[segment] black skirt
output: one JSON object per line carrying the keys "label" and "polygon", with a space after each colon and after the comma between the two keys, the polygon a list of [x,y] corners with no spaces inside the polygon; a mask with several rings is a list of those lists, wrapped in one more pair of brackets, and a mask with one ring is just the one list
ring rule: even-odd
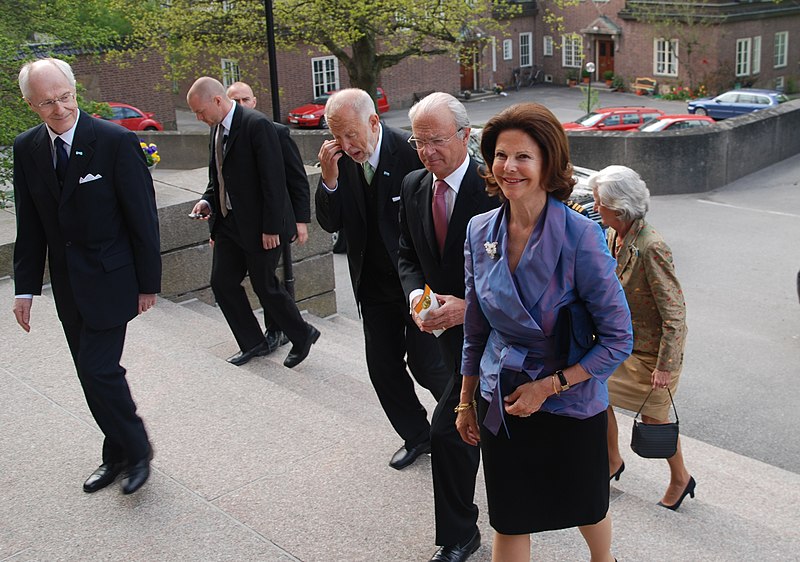
{"label": "black skirt", "polygon": [[[502,426],[496,437],[481,424],[481,445],[490,524],[499,533],[513,535],[561,529],[598,523],[605,517],[609,506],[609,478],[607,444],[607,412],[603,412],[584,420],[542,412],[535,413],[527,418],[504,415],[510,438]],[[479,420],[484,419],[489,404],[484,400],[479,400]]]}

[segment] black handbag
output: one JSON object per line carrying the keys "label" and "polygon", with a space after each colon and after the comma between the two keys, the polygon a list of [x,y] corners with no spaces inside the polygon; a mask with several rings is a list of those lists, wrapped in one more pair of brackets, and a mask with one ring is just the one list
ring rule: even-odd
{"label": "black handbag", "polygon": [[671,393],[667,388],[675,415],[675,422],[663,424],[647,424],[638,420],[640,413],[653,391],[651,389],[642,405],[634,418],[631,441],[631,449],[640,456],[646,458],[670,458],[676,454],[679,431],[679,422],[674,402]]}
{"label": "black handbag", "polygon": [[596,330],[590,314],[582,300],[577,300],[564,306],[559,310],[554,330],[554,342],[557,359],[568,367],[579,362],[595,343],[595,334]]}

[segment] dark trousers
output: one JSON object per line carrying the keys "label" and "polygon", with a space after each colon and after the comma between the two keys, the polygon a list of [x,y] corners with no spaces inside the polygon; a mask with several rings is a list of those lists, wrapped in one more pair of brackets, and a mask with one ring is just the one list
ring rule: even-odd
{"label": "dark trousers", "polygon": [[435,506],[436,544],[447,546],[464,543],[471,538],[477,529],[478,507],[474,504],[475,483],[480,461],[480,447],[466,444],[461,438],[455,426],[456,414],[453,409],[460,403],[461,381],[460,367],[461,361],[461,348],[463,341],[463,329],[459,326],[449,329],[440,336],[439,340],[445,365],[449,368],[449,382],[444,395],[437,405],[431,421],[431,457]]}
{"label": "dark trousers", "polygon": [[302,344],[309,335],[309,327],[302,317],[294,301],[279,281],[275,273],[281,253],[281,246],[268,250],[248,251],[242,243],[235,222],[233,210],[224,218],[219,217],[214,238],[214,246],[211,276],[211,286],[217,302],[241,350],[248,351],[264,341],[264,334],[253,312],[242,283],[247,274],[263,309],[267,311],[274,325],[286,334],[293,344]]}
{"label": "dark trousers", "polygon": [[396,301],[376,303],[362,300],[360,306],[365,337],[366,357],[370,379],[383,409],[396,432],[403,438],[406,447],[412,447],[430,439],[430,426],[427,419],[427,413],[417,397],[413,382],[406,369],[406,356],[409,369],[418,383],[431,392],[438,401],[443,394],[449,375],[442,362],[439,349],[432,335],[421,332],[410,317],[408,305],[401,296]]}
{"label": "dark trousers", "polygon": [[81,322],[77,324],[64,324],[63,327],[87,404],[97,424],[105,436],[102,453],[102,461],[111,463],[124,462],[135,463],[150,454],[150,446],[144,424],[138,415],[125,377],[126,371],[120,364],[126,333],[126,325],[104,330],[93,330]]}

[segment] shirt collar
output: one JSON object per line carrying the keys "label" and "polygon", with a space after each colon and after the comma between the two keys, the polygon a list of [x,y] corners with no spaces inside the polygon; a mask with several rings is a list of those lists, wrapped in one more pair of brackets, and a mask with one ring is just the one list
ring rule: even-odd
{"label": "shirt collar", "polygon": [[379,133],[376,146],[372,154],[369,158],[368,161],[374,170],[377,170],[379,164],[380,158],[380,151],[382,143],[383,131],[382,124],[379,124]]}
{"label": "shirt collar", "polygon": [[223,119],[220,124],[224,129],[224,133],[230,134],[232,123],[234,113],[238,104],[236,102],[232,102],[232,107]]}
{"label": "shirt collar", "polygon": [[73,143],[74,137],[75,132],[78,120],[80,117],[80,111],[77,111],[75,123],[73,125],[68,131],[59,135],[50,129],[49,126],[46,126],[51,142],[51,145],[54,145],[54,142],[57,137],[60,137],[67,146],[71,147]]}
{"label": "shirt collar", "polygon": [[[459,191],[460,185],[465,177],[470,161],[468,153],[459,167],[453,172],[445,178],[443,178],[450,188],[454,190],[457,194]],[[439,179],[434,173],[434,181]]]}

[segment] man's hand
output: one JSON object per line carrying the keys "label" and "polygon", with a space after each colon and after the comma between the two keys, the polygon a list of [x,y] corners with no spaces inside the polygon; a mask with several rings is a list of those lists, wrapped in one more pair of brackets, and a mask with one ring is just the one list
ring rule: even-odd
{"label": "man's hand", "polygon": [[156,294],[139,294],[138,299],[138,314],[142,314],[154,306],[156,302]]}
{"label": "man's hand", "polygon": [[423,331],[431,333],[435,330],[445,330],[454,326],[463,324],[465,313],[465,301],[460,298],[448,295],[436,295],[440,306],[438,309],[429,311],[424,321],[417,322]]}
{"label": "man's hand", "polygon": [[415,309],[417,304],[422,297],[424,293],[421,293],[412,300],[410,313],[413,320],[417,325],[421,331],[425,331],[423,326],[423,322],[417,313]]}
{"label": "man's hand", "polygon": [[277,234],[266,234],[262,233],[262,245],[265,250],[270,250],[276,248],[280,245],[280,236]]}
{"label": "man's hand", "polygon": [[208,220],[211,215],[211,211],[208,202],[204,200],[199,200],[194,206],[191,212],[195,219],[204,220]]}
{"label": "man's hand", "polygon": [[338,142],[334,140],[327,140],[323,142],[318,154],[318,158],[320,163],[322,179],[323,183],[331,190],[335,189],[338,181],[338,161],[345,154]]}
{"label": "man's hand", "polygon": [[308,238],[308,225],[305,223],[296,223],[297,235],[295,240],[298,244],[303,245],[307,242]]}
{"label": "man's hand", "polygon": [[17,322],[26,332],[30,332],[30,312],[33,298],[15,298],[12,310]]}

